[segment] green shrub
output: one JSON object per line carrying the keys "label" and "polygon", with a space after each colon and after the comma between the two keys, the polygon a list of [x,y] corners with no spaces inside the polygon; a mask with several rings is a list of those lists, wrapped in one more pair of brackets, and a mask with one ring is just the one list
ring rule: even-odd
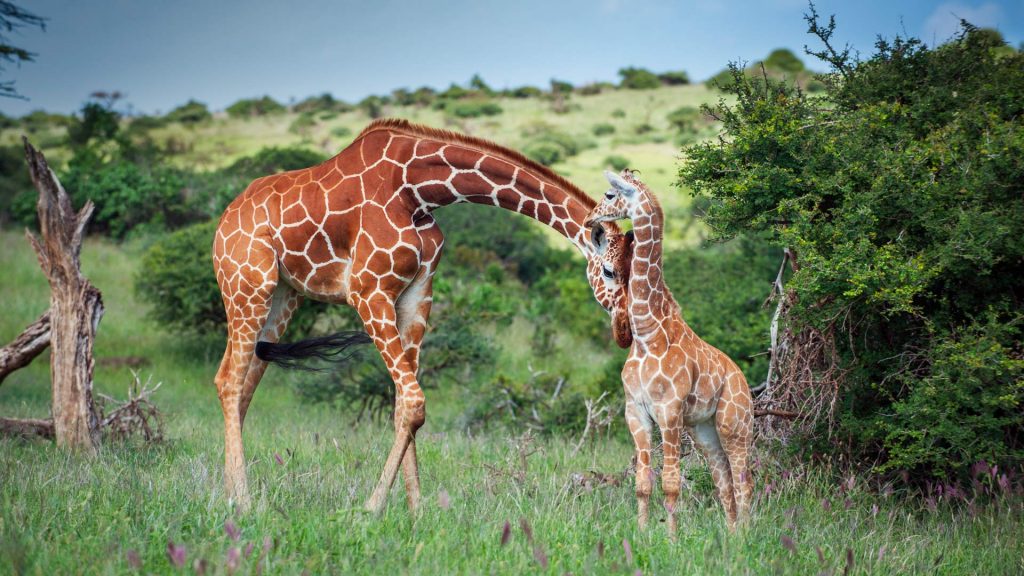
{"label": "green shrub", "polygon": [[614,118],[623,118],[626,116],[626,112],[622,109],[616,109],[611,112],[611,116]]}
{"label": "green shrub", "polygon": [[651,124],[647,123],[642,123],[634,126],[634,132],[639,135],[647,134],[655,130]]}
{"label": "green shrub", "polygon": [[331,135],[338,138],[346,138],[352,135],[352,130],[345,126],[338,126],[330,130]]}
{"label": "green shrub", "polygon": [[529,158],[546,166],[550,166],[562,161],[565,157],[564,149],[556,143],[545,141],[530,144],[524,148],[524,152]]}
{"label": "green shrub", "polygon": [[[33,187],[25,161],[25,152],[21,146],[0,146],[0,225],[6,225],[13,219],[27,223],[34,222],[37,193]],[[27,205],[18,212],[27,211],[27,214],[15,214],[15,198],[20,198],[22,204]]]}
{"label": "green shrub", "polygon": [[630,166],[630,161],[622,155],[608,155],[603,161],[603,165],[610,167],[616,172],[620,172]]}
{"label": "green shrub", "polygon": [[681,85],[685,85],[690,83],[690,79],[688,73],[682,70],[678,71],[671,71],[658,74],[658,78],[661,83],[668,86]]}
{"label": "green shrub", "polygon": [[669,124],[679,132],[682,133],[696,132],[698,128],[698,123],[702,121],[703,114],[698,108],[687,106],[683,106],[672,111],[667,117]]}
{"label": "green shrub", "polygon": [[[138,298],[150,306],[150,316],[163,326],[185,333],[224,333],[226,317],[212,262],[212,244],[218,221],[212,220],[187,227],[165,236],[156,242],[144,253],[135,281],[135,290]],[[304,302],[295,315],[286,333],[286,339],[297,340],[309,333],[317,315],[325,306],[314,302]]]}
{"label": "green shrub", "polygon": [[224,173],[251,181],[256,178],[280,172],[299,169],[313,166],[322,162],[326,159],[323,154],[301,147],[268,147],[261,150],[252,156],[241,158],[224,169]]}
{"label": "green shrub", "polygon": [[513,89],[508,92],[508,95],[514,98],[520,98],[520,99],[540,97],[544,93],[541,89],[534,86],[522,86],[517,88]]}
{"label": "green shrub", "polygon": [[289,132],[308,138],[312,130],[318,124],[312,113],[302,113],[289,125]]}
{"label": "green shrub", "polygon": [[461,100],[447,103],[446,111],[452,115],[459,118],[474,118],[482,116],[492,116],[501,114],[503,110],[498,104],[490,101],[476,100]]}
{"label": "green shrub", "polygon": [[343,101],[335,99],[330,93],[325,92],[317,96],[311,96],[295,104],[293,108],[295,112],[312,114],[317,113],[341,113],[348,112],[354,109],[353,106]]}
{"label": "green shrub", "polygon": [[[979,457],[1007,469],[1024,463],[1024,389],[1021,385],[1020,278],[1024,277],[1024,139],[1018,123],[1024,112],[1024,54],[996,56],[992,38],[966,25],[961,36],[931,49],[915,39],[880,40],[870,58],[857,59],[823,50],[820,55],[833,69],[820,96],[809,97],[785,82],[753,80],[733,66],[735,105],[720,104],[713,112],[723,120],[724,139],[687,148],[680,181],[708,200],[706,222],[719,238],[755,232],[795,251],[800,268],[788,281],[793,307],[784,320],[796,334],[821,334],[826,353],[795,356],[796,368],[814,374],[814,390],[838,390],[834,420],[820,414],[820,428],[793,440],[820,450],[844,448],[849,458],[880,471],[904,470],[913,478],[962,476]],[[827,42],[834,26],[819,26],[812,10],[811,29]],[[799,382],[779,381],[775,386],[797,386]]]}
{"label": "green shrub", "polygon": [[104,141],[113,139],[120,129],[120,114],[96,102],[89,102],[84,105],[80,112],[80,117],[74,117],[68,128],[68,137],[73,146],[84,146],[91,141]]}
{"label": "green shrub", "polygon": [[262,116],[282,113],[286,110],[284,106],[268,96],[254,99],[242,99],[229,106],[226,111],[231,117],[240,118],[245,118]]}
{"label": "green shrub", "polygon": [[793,74],[803,71],[805,67],[804,63],[791,51],[787,49],[781,48],[772,51],[764,61],[764,65],[767,69],[776,70]]}
{"label": "green shrub", "polygon": [[366,97],[357,104],[358,108],[363,111],[372,119],[383,117],[384,107],[387,103],[387,99],[374,95]]}
{"label": "green shrub", "polygon": [[600,123],[592,126],[592,133],[596,136],[602,136],[607,135],[614,134],[616,130],[614,125],[607,123]]}
{"label": "green shrub", "polygon": [[194,100],[190,100],[185,104],[174,109],[165,116],[165,120],[169,122],[178,122],[184,124],[197,124],[208,121],[213,118],[206,105]]}
{"label": "green shrub", "polygon": [[648,70],[642,68],[628,67],[620,69],[618,73],[621,77],[620,87],[630,89],[651,89],[661,87],[661,81],[658,76]]}
{"label": "green shrub", "polygon": [[69,192],[75,205],[80,206],[87,200],[92,200],[96,207],[90,223],[90,231],[105,234],[118,239],[123,238],[134,228],[143,225],[156,230],[173,229],[202,218],[201,207],[197,205],[197,199],[190,194],[186,174],[181,170],[162,165],[148,166],[137,164],[121,157],[104,162],[92,148],[85,148],[70,160],[68,171],[61,176],[62,183]]}
{"label": "green shrub", "polygon": [[575,87],[569,82],[554,79],[550,79],[550,90],[552,94],[571,94]]}

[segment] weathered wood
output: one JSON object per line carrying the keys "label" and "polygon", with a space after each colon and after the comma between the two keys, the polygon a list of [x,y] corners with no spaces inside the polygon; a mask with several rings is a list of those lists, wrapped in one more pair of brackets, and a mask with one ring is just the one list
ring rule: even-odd
{"label": "weathered wood", "polygon": [[790,411],[771,409],[758,409],[754,411],[754,416],[757,417],[773,416],[786,419],[795,419],[801,416],[799,413]]}
{"label": "weathered wood", "polygon": [[0,348],[0,384],[12,372],[29,364],[38,355],[50,345],[50,316],[48,310],[34,322],[27,327],[12,343]]}
{"label": "weathered wood", "polygon": [[76,215],[70,199],[41,153],[34,149],[25,137],[24,145],[31,178],[39,193],[38,212],[42,239],[26,232],[50,285],[51,363],[52,410],[55,441],[60,446],[95,454],[100,442],[100,422],[92,399],[93,345],[96,330],[104,310],[100,293],[82,274],[80,268],[80,252],[85,229],[94,207],[88,200]]}
{"label": "weathered wood", "polygon": [[49,439],[54,438],[54,421],[47,419],[20,419],[0,418],[0,434],[11,436],[32,437],[41,437]]}

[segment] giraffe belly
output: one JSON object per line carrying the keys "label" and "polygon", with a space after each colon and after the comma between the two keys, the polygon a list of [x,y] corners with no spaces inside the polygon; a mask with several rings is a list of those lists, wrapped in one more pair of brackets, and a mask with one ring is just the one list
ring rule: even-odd
{"label": "giraffe belly", "polygon": [[304,258],[293,258],[299,262],[292,262],[289,268],[289,258],[285,257],[279,263],[279,270],[281,278],[290,286],[305,297],[319,301],[331,303],[346,303],[348,298],[351,267],[351,260],[345,259],[339,259],[313,266]]}

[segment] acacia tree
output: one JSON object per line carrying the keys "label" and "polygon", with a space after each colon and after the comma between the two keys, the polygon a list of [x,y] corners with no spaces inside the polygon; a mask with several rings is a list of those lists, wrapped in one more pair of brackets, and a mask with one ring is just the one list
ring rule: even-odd
{"label": "acacia tree", "polygon": [[822,24],[813,8],[806,21],[824,47],[813,54],[831,66],[823,96],[807,96],[796,87],[732,69],[735,104],[720,103],[706,110],[724,124],[721,140],[689,147],[679,179],[709,202],[706,221],[720,239],[751,233],[763,234],[794,256],[780,311],[779,338],[772,375],[760,400],[803,413],[805,427],[788,430],[804,443],[832,453],[839,438],[850,456],[882,472],[903,470],[919,477],[964,474],[979,460],[1017,467],[1024,459],[1024,314],[1019,301],[1024,293],[1024,153],[1024,55],[1006,47],[1000,38],[965,23],[959,36],[933,49],[914,38],[879,39],[870,59],[853,59],[848,48],[833,45],[834,19]]}
{"label": "acacia tree", "polygon": [[[26,26],[37,27],[44,31],[46,19],[27,11],[14,4],[5,0],[0,0],[0,74],[5,70],[3,64],[14,64],[19,65],[23,62],[29,62],[33,61],[35,54],[24,49],[8,44],[8,34],[19,28]],[[24,98],[14,89],[14,81],[0,81],[0,97]]]}

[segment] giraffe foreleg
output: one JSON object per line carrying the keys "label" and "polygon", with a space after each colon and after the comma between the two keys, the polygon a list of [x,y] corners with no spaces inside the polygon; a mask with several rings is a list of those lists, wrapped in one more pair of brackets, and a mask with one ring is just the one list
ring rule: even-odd
{"label": "giraffe foreleg", "polygon": [[671,403],[662,410],[659,425],[661,429],[663,453],[662,488],[665,499],[665,506],[668,516],[668,530],[670,537],[674,540],[677,529],[676,520],[676,507],[681,488],[681,478],[679,458],[680,453],[681,431],[679,420],[679,408],[678,403]]}
{"label": "giraffe foreleg", "polygon": [[649,517],[649,501],[653,486],[653,469],[651,465],[651,424],[649,416],[645,413],[627,396],[626,409],[626,422],[634,442],[636,453],[635,488],[637,500],[638,516],[638,525],[642,530],[646,527]]}

